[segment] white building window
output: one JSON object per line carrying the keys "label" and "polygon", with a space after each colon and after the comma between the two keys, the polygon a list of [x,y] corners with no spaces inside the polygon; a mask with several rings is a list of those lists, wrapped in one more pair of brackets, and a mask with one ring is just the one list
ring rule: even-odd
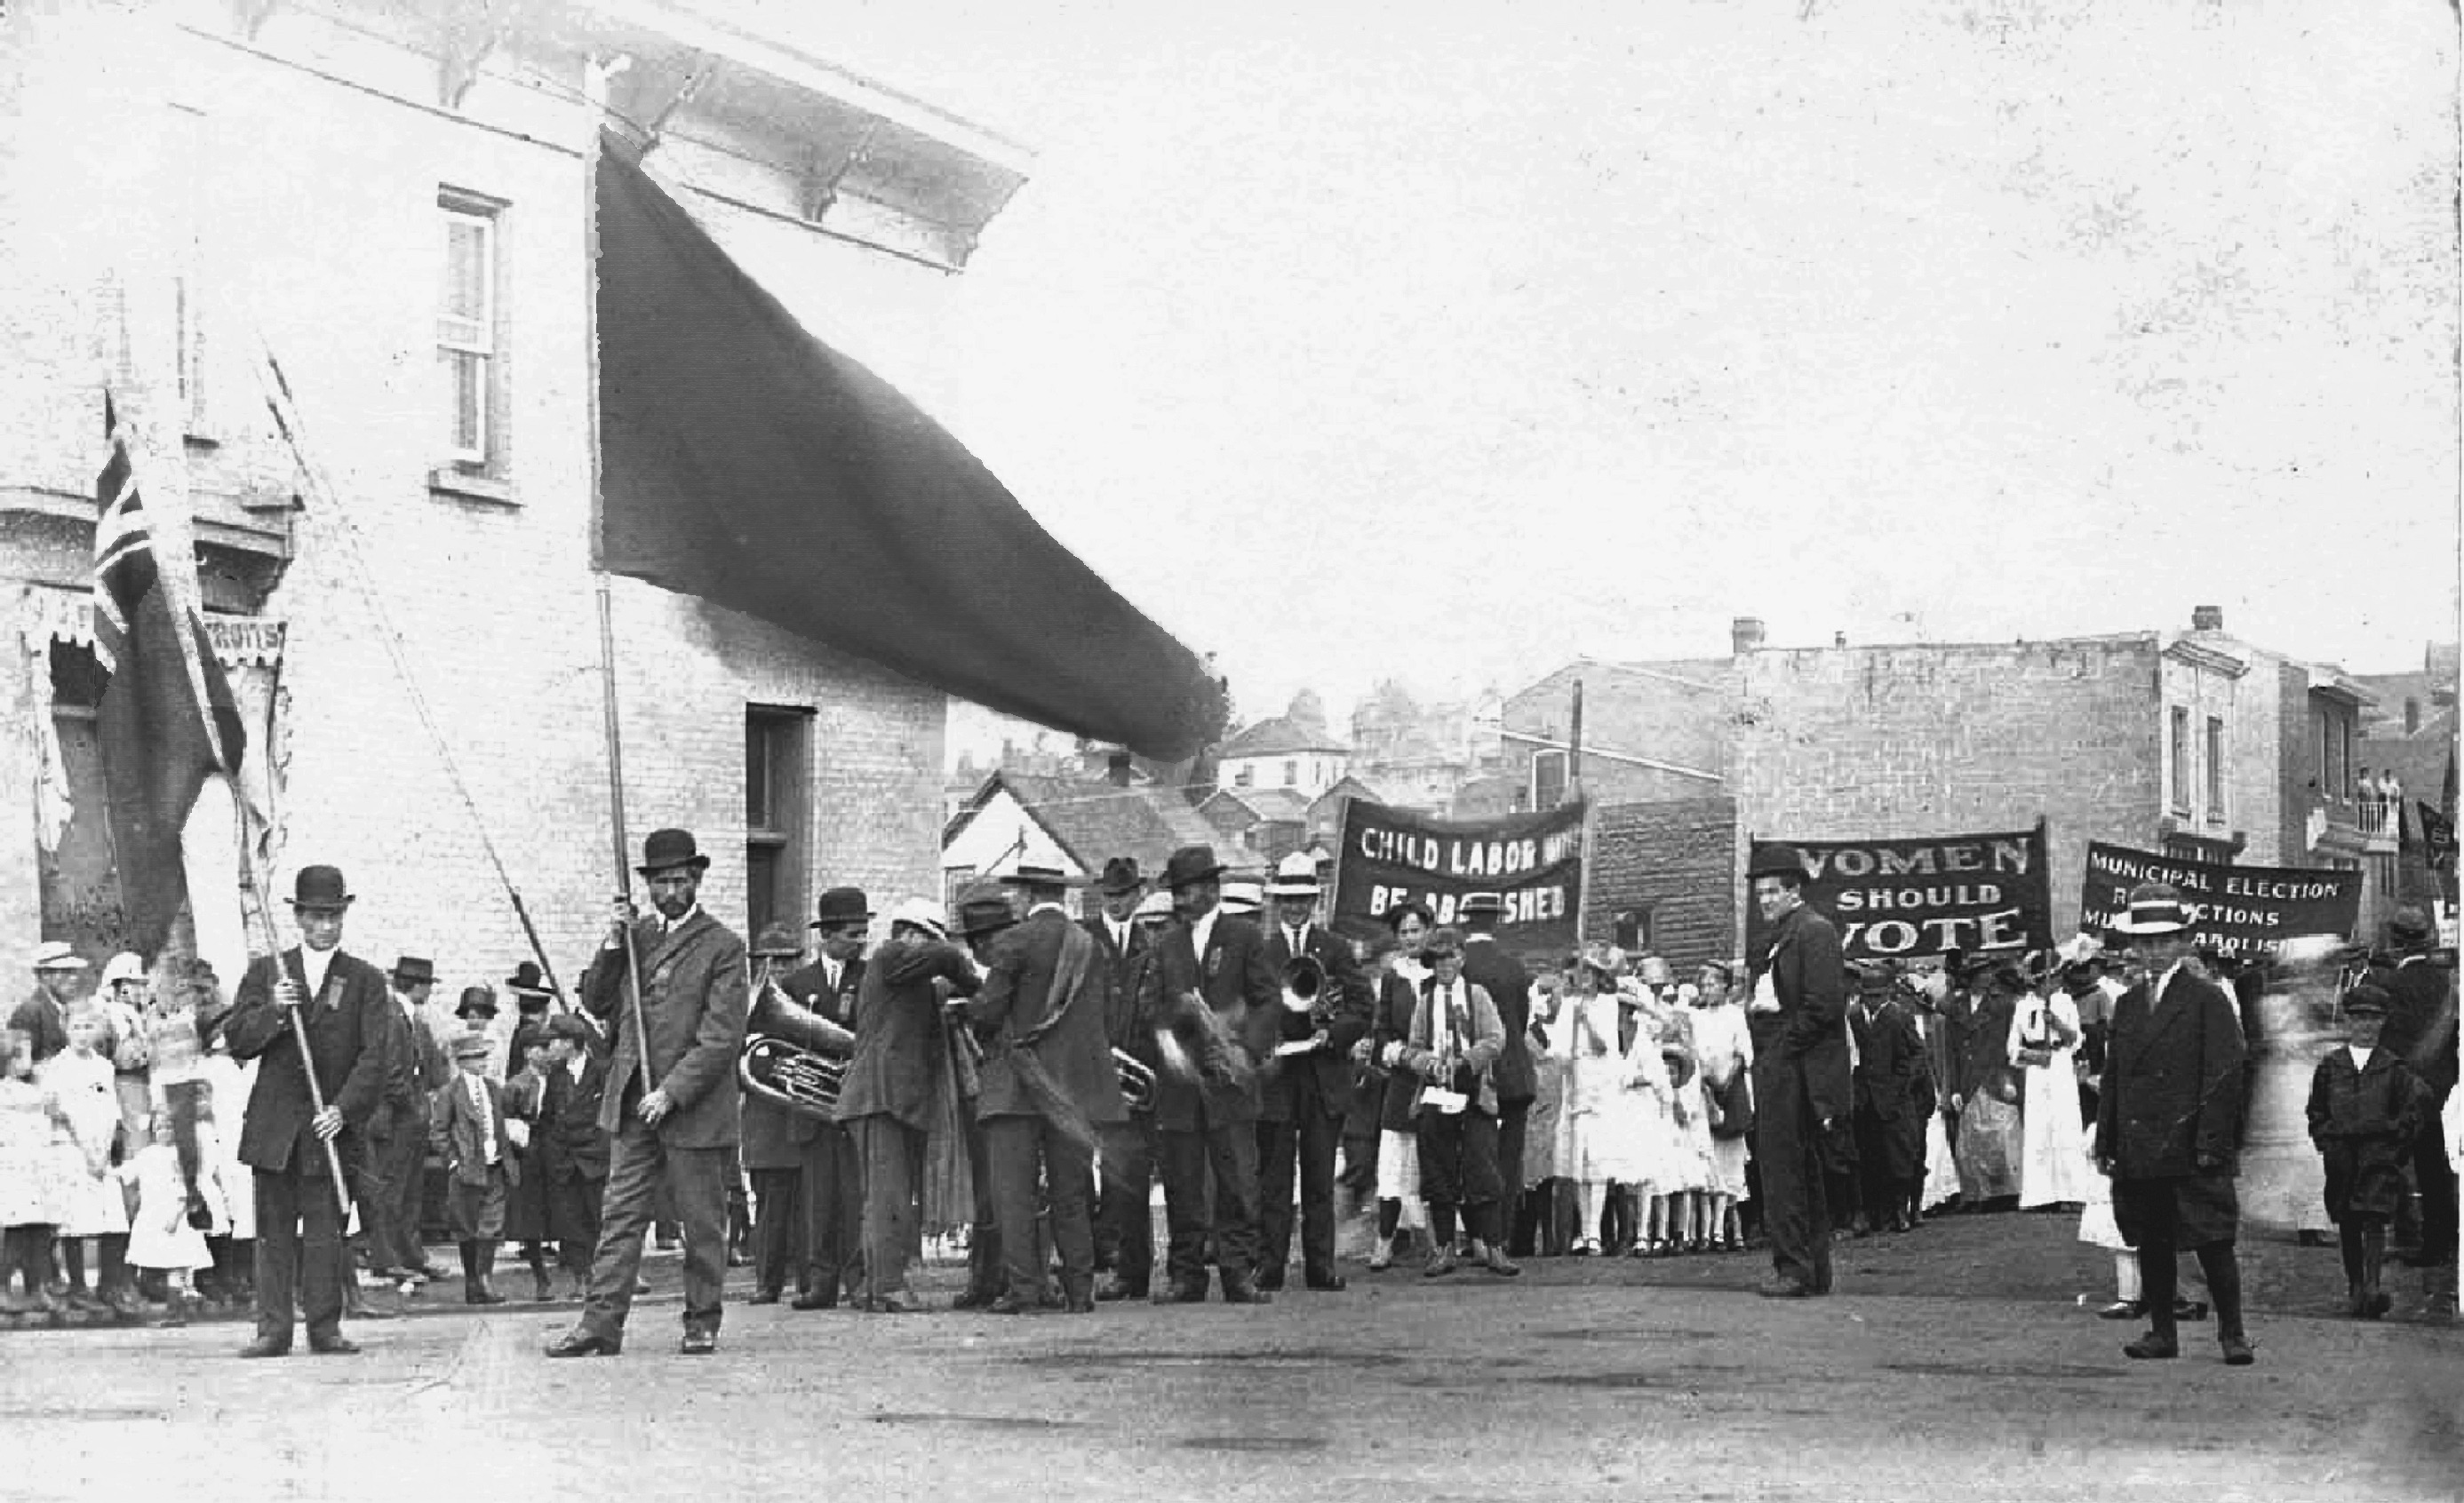
{"label": "white building window", "polygon": [[1561,750],[1543,750],[1535,752],[1531,766],[1529,808],[1536,812],[1554,808],[1563,802],[1567,789],[1569,753]]}
{"label": "white building window", "polygon": [[455,467],[485,473],[500,472],[504,458],[503,355],[499,290],[503,205],[447,188],[440,191],[438,202],[443,231],[444,270],[437,326],[440,374],[444,384],[448,453]]}

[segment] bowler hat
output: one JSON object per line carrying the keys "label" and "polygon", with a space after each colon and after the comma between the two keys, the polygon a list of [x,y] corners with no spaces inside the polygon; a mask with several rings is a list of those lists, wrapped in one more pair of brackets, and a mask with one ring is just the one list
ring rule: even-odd
{"label": "bowler hat", "polygon": [[2178,888],[2167,882],[2145,882],[2133,887],[2128,895],[2127,911],[2111,926],[2115,931],[2127,935],[2149,936],[2181,933],[2189,927],[2189,910]]}
{"label": "bowler hat", "polygon": [[545,985],[543,975],[536,961],[525,960],[518,963],[513,975],[506,979],[504,984],[509,991],[544,997],[554,994]]}
{"label": "bowler hat", "polygon": [[566,1038],[577,1042],[587,1043],[595,1036],[590,1025],[575,1013],[560,1013],[550,1016],[544,1028],[549,1038]]}
{"label": "bowler hat", "polygon": [[1142,885],[1142,879],[1137,861],[1133,857],[1117,856],[1106,860],[1098,884],[1099,890],[1107,894],[1119,895],[1133,891]]}
{"label": "bowler hat", "polygon": [[1807,875],[1807,867],[1802,852],[1795,846],[1782,843],[1757,844],[1751,852],[1746,876],[1749,882],[1765,876],[1785,876],[1803,880]]}
{"label": "bowler hat", "polygon": [[645,839],[642,864],[636,869],[645,879],[668,870],[683,867],[698,872],[710,866],[710,859],[698,852],[694,838],[689,831],[675,828],[653,830]]}
{"label": "bowler hat", "polygon": [[429,958],[407,955],[399,956],[390,973],[391,979],[404,987],[435,983],[436,977],[432,962]]}
{"label": "bowler hat", "polygon": [[37,971],[52,970],[84,970],[89,963],[76,955],[72,945],[64,941],[47,941],[38,946],[33,956],[33,969]]}
{"label": "bowler hat", "polygon": [[287,901],[296,908],[338,910],[348,906],[354,900],[339,868],[331,865],[316,864],[300,868],[295,877],[295,894]]}
{"label": "bowler hat", "polygon": [[1268,898],[1300,897],[1315,898],[1321,893],[1314,861],[1305,853],[1295,851],[1279,860],[1272,878],[1264,891]]}
{"label": "bowler hat", "polygon": [[493,1052],[494,1043],[486,1035],[479,1033],[465,1033],[454,1036],[450,1045],[452,1057],[457,1060],[473,1057],[485,1057]]}
{"label": "bowler hat", "polygon": [[1160,883],[1168,889],[1195,883],[1220,876],[1226,868],[1217,860],[1212,845],[1201,844],[1182,847],[1173,852],[1167,861]]}
{"label": "bowler hat", "polygon": [[485,985],[471,985],[462,990],[455,1011],[456,1017],[495,1016],[498,1010],[493,991]]}
{"label": "bowler hat", "polygon": [[1015,908],[1007,893],[998,883],[979,882],[963,890],[959,895],[957,929],[961,935],[971,938],[1012,926],[1018,922]]}
{"label": "bowler hat", "polygon": [[756,956],[801,956],[803,947],[801,939],[791,925],[780,921],[765,926],[759,933],[750,952]]}
{"label": "bowler hat", "polygon": [[817,901],[816,917],[807,927],[833,927],[845,925],[867,923],[873,917],[867,896],[861,889],[851,886],[840,886],[825,890]]}
{"label": "bowler hat", "polygon": [[1054,867],[1041,864],[1024,863],[998,879],[1004,885],[1036,888],[1066,887],[1071,882],[1068,875]]}
{"label": "bowler hat", "polygon": [[2389,991],[2373,982],[2365,981],[2358,983],[2345,993],[2342,1002],[2343,1011],[2349,1016],[2383,1016],[2390,1011],[2394,999]]}
{"label": "bowler hat", "polygon": [[2434,927],[2429,916],[2420,907],[2409,904],[2397,908],[2388,920],[2388,932],[2391,943],[2398,948],[2407,949],[2428,948],[2435,937]]}

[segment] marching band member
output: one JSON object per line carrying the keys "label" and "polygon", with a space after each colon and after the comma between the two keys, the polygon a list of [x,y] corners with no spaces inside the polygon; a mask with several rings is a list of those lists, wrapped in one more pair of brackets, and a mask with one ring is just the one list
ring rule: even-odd
{"label": "marching band member", "polygon": [[907,1271],[917,1231],[916,1213],[937,1096],[955,1090],[943,1020],[944,1003],[953,995],[973,995],[980,985],[969,956],[950,941],[941,906],[917,897],[895,904],[890,914],[890,938],[864,968],[854,1017],[856,1043],[840,1093],[835,1118],[857,1150],[864,1197],[861,1246],[862,1280],[855,1308],[881,1314],[912,1313],[922,1308],[907,1289]]}
{"label": "marching band member", "polygon": [[[1096,1215],[1097,1261],[1112,1265],[1094,1294],[1099,1302],[1148,1297],[1154,1259],[1151,1209],[1155,1143],[1152,1092],[1142,1105],[1133,1100],[1127,1120],[1099,1128],[1101,1165]],[[1142,977],[1155,948],[1149,926],[1135,921],[1148,900],[1136,860],[1116,856],[1107,860],[1098,887],[1101,913],[1084,924],[1095,942],[1106,985],[1104,1013],[1108,1045],[1154,1072],[1159,1065],[1151,1021],[1139,1010]],[[1169,896],[1153,894],[1169,919]]]}
{"label": "marching band member", "polygon": [[[792,1108],[752,1091],[742,1093],[739,1160],[751,1181],[754,1205],[753,1248],[754,1289],[746,1303],[757,1305],[776,1304],[781,1299],[788,1274],[797,1274],[799,1298],[808,1294],[802,1189],[803,1152],[799,1137],[799,1116]],[[793,926],[776,922],[761,929],[751,951],[756,972],[753,999],[748,1006],[747,1035],[763,1033],[780,1005],[771,998],[771,981],[799,966],[804,949]]]}
{"label": "marching band member", "polygon": [[[946,1165],[940,1174],[943,1199],[957,1202],[955,1187],[962,1173],[971,1213],[968,1285],[953,1302],[953,1309],[987,1309],[1007,1292],[1002,1228],[997,1219],[985,1130],[977,1111],[981,1090],[981,1051],[966,1015],[970,997],[953,996],[945,1001],[945,1035],[952,1062],[957,1110],[948,1115],[963,1137],[963,1172],[957,1153],[935,1153],[933,1163]],[[1020,921],[1008,889],[993,882],[979,882],[961,891],[958,900],[957,929],[979,975],[991,961],[998,937]],[[1031,1224],[1017,1234],[1034,1237]]]}
{"label": "marching band member", "polygon": [[1297,1006],[1289,993],[1278,1013],[1282,1040],[1275,1057],[1262,1073],[1262,1103],[1257,1131],[1260,1158],[1261,1230],[1257,1287],[1270,1292],[1283,1288],[1292,1231],[1294,1165],[1297,1152],[1305,1281],[1309,1290],[1340,1292],[1346,1281],[1335,1272],[1333,1190],[1336,1153],[1351,1092],[1350,1049],[1369,1032],[1373,1010],[1370,991],[1347,943],[1313,923],[1320,891],[1314,863],[1305,852],[1284,857],[1267,890],[1277,921],[1267,940],[1268,963],[1278,977],[1290,977],[1294,964],[1305,957],[1315,963],[1316,993]]}
{"label": "marching band member", "polygon": [[1032,1233],[1040,1172],[1054,1246],[1061,1259],[1064,1307],[1073,1315],[1093,1311],[1093,1248],[1089,1208],[1097,1130],[1128,1118],[1101,1012],[1108,991],[1092,938],[1071,922],[1062,904],[1066,879],[1055,869],[1024,865],[1002,881],[1024,890],[1028,906],[1024,922],[995,940],[983,986],[968,1006],[968,1018],[987,1043],[978,1116],[984,1125],[998,1225],[1003,1228],[1007,1291],[987,1309],[994,1314],[1023,1313],[1042,1302],[1044,1275],[1039,1241]]}
{"label": "marching band member", "polygon": [[[794,1310],[834,1309],[844,1290],[851,1293],[858,1285],[863,1199],[860,1166],[851,1138],[833,1121],[800,1116],[795,1129],[803,1159],[800,1191],[804,1225],[805,1289],[792,1303]],[[873,914],[863,890],[844,885],[825,891],[818,901],[814,929],[820,952],[815,962],[781,978],[780,986],[789,998],[838,1030],[850,1031],[865,967],[863,952]],[[847,1054],[852,1040],[836,1040],[828,1052]]]}
{"label": "marching band member", "polygon": [[[671,1187],[685,1244],[684,1354],[706,1355],[716,1351],[726,1254],[726,1162],[739,1136],[737,1063],[745,1036],[748,974],[744,943],[698,906],[697,888],[709,862],[688,831],[663,828],[648,836],[639,871],[649,885],[657,916],[637,918],[629,896],[616,899],[612,930],[581,983],[581,1005],[594,1017],[612,1019],[615,1043],[599,1122],[612,1139],[602,1225],[584,1312],[576,1326],[545,1350],[554,1359],[620,1353],[644,1246],[661,1182]],[[626,1005],[628,952],[639,957],[639,1013]]]}
{"label": "marching band member", "polygon": [[[1156,1087],[1157,1159],[1165,1187],[1169,1239],[1167,1269],[1175,1302],[1202,1302],[1206,1294],[1205,1246],[1213,1234],[1225,1303],[1261,1304],[1271,1298],[1253,1280],[1259,1207],[1256,1123],[1260,1108],[1255,1068],[1275,1047],[1278,983],[1263,938],[1252,922],[1218,912],[1223,868],[1208,845],[1194,845],[1174,852],[1162,876],[1181,921],[1163,935],[1144,983],[1142,1008],[1159,1022],[1165,1056],[1183,1062],[1159,1073]],[[1210,1170],[1215,1184],[1212,1206],[1205,1195]]]}

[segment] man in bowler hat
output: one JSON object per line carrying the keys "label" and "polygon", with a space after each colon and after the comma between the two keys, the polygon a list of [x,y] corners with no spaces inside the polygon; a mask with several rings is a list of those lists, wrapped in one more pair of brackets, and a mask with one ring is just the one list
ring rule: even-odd
{"label": "man in bowler hat", "polygon": [[[1151,1206],[1155,1141],[1152,1093],[1142,1101],[1130,1101],[1130,1115],[1121,1122],[1098,1124],[1104,1171],[1097,1192],[1095,1242],[1097,1268],[1110,1270],[1094,1293],[1100,1301],[1148,1298],[1154,1256]],[[1108,859],[1097,884],[1100,912],[1083,923],[1096,944],[1103,987],[1105,1029],[1109,1045],[1153,1071],[1159,1065],[1152,1023],[1138,1012],[1141,979],[1155,948],[1149,934],[1133,919],[1147,889],[1136,860],[1125,855]]]}
{"label": "man in bowler hat", "polygon": [[1747,1023],[1753,1042],[1754,1159],[1761,1165],[1759,1200],[1774,1270],[1757,1292],[1768,1297],[1803,1297],[1832,1293],[1832,1224],[1826,1191],[1826,1165],[1837,1155],[1830,1139],[1848,1130],[1853,1102],[1846,1028],[1845,972],[1839,936],[1829,920],[1804,904],[1805,861],[1793,846],[1775,844],[1757,848],[1749,864],[1748,881],[1765,925],[1762,951],[1754,960]]}
{"label": "man in bowler hat", "polygon": [[[836,1308],[843,1295],[856,1298],[860,1288],[863,1202],[862,1165],[851,1134],[836,1122],[798,1115],[790,1129],[798,1145],[803,1269],[792,1308],[805,1311]],[[873,916],[868,896],[860,888],[840,885],[821,893],[811,924],[819,953],[814,961],[781,977],[780,988],[791,1001],[835,1028],[851,1033],[866,968],[864,952]]]}
{"label": "man in bowler hat", "polygon": [[[684,1237],[684,1354],[706,1355],[716,1351],[726,1257],[726,1165],[739,1134],[737,1067],[746,1026],[748,973],[745,942],[699,907],[696,891],[709,861],[687,830],[655,830],[646,839],[639,872],[649,885],[655,914],[638,917],[629,894],[616,899],[610,933],[580,984],[581,1006],[592,1016],[608,1020],[615,1043],[599,1122],[612,1139],[601,1230],[583,1312],[577,1325],[546,1349],[551,1358],[619,1354],[657,1193],[664,1182],[671,1193]],[[639,1013],[627,994],[637,985]]]}
{"label": "man in bowler hat", "polygon": [[[292,1349],[295,1288],[313,1352],[347,1356],[359,1349],[341,1334],[345,1279],[342,1198],[331,1176],[334,1160],[354,1168],[363,1163],[359,1138],[383,1100],[387,1085],[390,1000],[385,978],[377,968],[339,948],[352,896],[339,868],[314,864],[298,871],[290,902],[301,943],[279,955],[253,959],[221,1030],[233,1058],[259,1061],[242,1124],[239,1158],[252,1167],[257,1226],[255,1248],[256,1337],[239,1355],[271,1359]],[[308,1056],[301,1056],[294,1019],[304,1025]],[[317,1108],[308,1073],[312,1068],[324,1106]]]}

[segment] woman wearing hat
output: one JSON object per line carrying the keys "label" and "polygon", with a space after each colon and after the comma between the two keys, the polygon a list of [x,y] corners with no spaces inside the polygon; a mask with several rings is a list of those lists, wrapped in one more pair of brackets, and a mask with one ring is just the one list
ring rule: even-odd
{"label": "woman wearing hat", "polygon": [[1420,984],[1430,973],[1421,953],[1427,936],[1434,927],[1434,916],[1425,905],[1408,901],[1396,904],[1383,916],[1395,942],[1381,956],[1382,976],[1373,981],[1378,998],[1372,1028],[1373,1056],[1382,1074],[1375,1188],[1377,1211],[1376,1237],[1367,1267],[1376,1273],[1392,1267],[1396,1241],[1401,1231],[1426,1225],[1421,1198],[1416,1110],[1419,1082],[1408,1072],[1394,1067],[1408,1034]]}
{"label": "woman wearing hat", "polygon": [[1954,1151],[1960,1172],[1964,1204],[1978,1211],[2013,1209],[2019,1202],[2023,1125],[2020,1107],[2021,1079],[2010,1055],[2011,1039],[2024,1003],[2035,1003],[2015,957],[1994,960],[1985,969],[1966,1036],[1967,1052],[1960,1073],[1961,1091],[1955,1101],[1961,1122]]}

